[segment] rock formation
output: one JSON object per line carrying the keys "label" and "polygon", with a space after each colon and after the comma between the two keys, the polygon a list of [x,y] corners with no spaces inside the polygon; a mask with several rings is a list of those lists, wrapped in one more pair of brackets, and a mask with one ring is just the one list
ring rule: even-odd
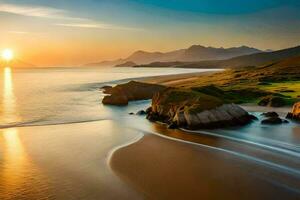
{"label": "rock formation", "polygon": [[214,128],[241,125],[246,124],[256,118],[237,105],[235,104],[225,104],[219,99],[215,97],[198,92],[186,90],[170,88],[153,95],[151,109],[147,109],[147,118],[152,121],[160,121],[169,124],[169,128],[181,127],[189,129]]}
{"label": "rock formation", "polygon": [[109,95],[104,97],[102,101],[103,104],[115,105],[124,106],[122,105],[127,105],[129,101],[142,100],[151,99],[155,93],[165,89],[167,87],[163,86],[154,84],[142,83],[143,82],[130,81],[130,82],[123,84],[118,85],[114,87],[103,87],[104,91],[102,91],[106,94],[110,94]]}
{"label": "rock formation", "polygon": [[285,118],[292,119],[300,121],[300,102],[298,102],[294,104],[292,110],[292,112],[288,113],[287,117]]}
{"label": "rock formation", "polygon": [[146,115],[147,114],[146,111],[142,110],[139,111],[135,114],[138,115]]}
{"label": "rock formation", "polygon": [[288,123],[288,121],[284,119],[281,119],[278,114],[279,113],[273,112],[268,112],[261,114],[265,117],[267,117],[260,122],[263,124],[268,124],[273,125],[277,124]]}
{"label": "rock formation", "polygon": [[266,113],[262,113],[261,115],[268,118],[275,117],[279,117],[278,113],[274,112],[264,112]]}

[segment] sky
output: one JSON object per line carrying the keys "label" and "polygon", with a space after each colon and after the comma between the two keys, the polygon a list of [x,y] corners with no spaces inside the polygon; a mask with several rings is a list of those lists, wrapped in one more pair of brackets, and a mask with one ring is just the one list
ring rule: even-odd
{"label": "sky", "polygon": [[0,0],[0,49],[9,48],[13,49],[17,57],[22,60],[40,66],[73,66],[87,63],[126,57],[137,50],[156,51],[167,51],[185,48],[195,44],[217,47],[229,47],[245,45],[261,49],[271,49],[275,50],[299,45],[300,37],[300,0],[294,0],[184,0],[70,0]]}

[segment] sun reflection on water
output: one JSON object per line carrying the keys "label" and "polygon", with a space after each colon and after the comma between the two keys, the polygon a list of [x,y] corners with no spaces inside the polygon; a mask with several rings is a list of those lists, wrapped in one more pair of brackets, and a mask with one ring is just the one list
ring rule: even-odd
{"label": "sun reflection on water", "polygon": [[12,72],[10,67],[6,67],[4,68],[3,79],[3,90],[2,111],[1,121],[5,123],[5,124],[19,121],[19,115],[17,114],[16,105],[16,100],[15,96],[14,91],[12,76]]}
{"label": "sun reflection on water", "polygon": [[[25,152],[21,141],[19,135],[17,128],[10,128],[8,129],[3,129],[0,131],[1,137],[0,143],[4,150],[2,155],[3,161],[3,169],[1,172],[2,182],[5,182],[4,186],[5,186],[4,190],[0,193],[6,197],[6,195],[10,196],[15,193],[15,191],[21,187],[25,180],[21,175],[27,167],[27,157]],[[15,105],[16,105],[16,101],[14,93],[13,86],[12,73],[11,68],[5,66],[3,73],[3,95],[1,107],[1,123],[7,124],[17,122],[19,119]]]}

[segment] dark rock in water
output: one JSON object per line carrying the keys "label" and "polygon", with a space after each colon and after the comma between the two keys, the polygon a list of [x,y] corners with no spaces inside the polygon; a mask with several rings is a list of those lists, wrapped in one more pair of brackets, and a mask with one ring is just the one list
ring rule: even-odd
{"label": "dark rock in water", "polygon": [[264,116],[267,117],[279,117],[278,113],[274,112],[268,112],[260,114]]}
{"label": "dark rock in water", "polygon": [[293,113],[289,112],[286,117],[288,119],[293,119],[294,118]]}
{"label": "dark rock in water", "polygon": [[169,124],[167,128],[170,129],[174,129],[178,128],[178,125],[176,123],[173,123]]}
{"label": "dark rock in water", "polygon": [[105,94],[109,94],[111,89],[112,89],[112,86],[104,86],[99,89],[103,90],[104,95]]}
{"label": "dark rock in water", "polygon": [[122,105],[127,105],[129,101],[142,100],[151,99],[154,94],[166,88],[165,86],[155,84],[141,83],[143,82],[130,81],[130,82],[123,84],[118,85],[109,89],[105,90],[106,94],[111,94],[109,95],[104,97],[102,103],[104,104],[115,105],[124,106]]}
{"label": "dark rock in water", "polygon": [[284,120],[278,117],[272,117],[265,119],[260,122],[263,124],[273,124],[273,125],[277,124],[288,123],[288,121],[286,120]]}
{"label": "dark rock in water", "polygon": [[249,114],[249,118],[252,120],[258,120],[258,118],[256,116]]}
{"label": "dark rock in water", "polygon": [[106,104],[120,106],[124,106],[128,104],[128,99],[126,95],[120,93],[119,95],[115,95],[105,96],[102,101],[103,104]]}
{"label": "dark rock in water", "polygon": [[263,106],[277,107],[281,107],[285,105],[286,104],[284,99],[282,97],[276,96],[268,96],[263,98],[259,101],[258,105]]}
{"label": "dark rock in water", "polygon": [[134,115],[134,113],[132,112],[130,112],[129,115]]}
{"label": "dark rock in water", "polygon": [[223,101],[215,97],[191,90],[169,88],[167,89],[155,94],[152,99],[152,105],[147,114],[147,118],[151,121],[160,121],[169,124],[169,128],[181,127],[189,129],[216,128],[241,125],[245,125],[257,117],[251,115],[236,104],[224,104]]}
{"label": "dark rock in water", "polygon": [[135,114],[138,115],[146,115],[147,114],[146,111],[142,110],[139,111]]}
{"label": "dark rock in water", "polygon": [[291,112],[287,114],[286,118],[300,121],[300,102],[298,102],[293,105],[292,112]]}
{"label": "dark rock in water", "polygon": [[261,114],[267,118],[261,121],[262,124],[275,124],[290,123],[287,120],[283,119],[280,118],[278,114],[279,113],[273,112],[268,112]]}
{"label": "dark rock in water", "polygon": [[103,90],[108,89],[112,88],[112,86],[108,86],[107,85],[103,86],[99,89],[105,89]]}
{"label": "dark rock in water", "polygon": [[146,109],[146,114],[147,114],[151,113],[152,109],[152,107],[150,107]]}

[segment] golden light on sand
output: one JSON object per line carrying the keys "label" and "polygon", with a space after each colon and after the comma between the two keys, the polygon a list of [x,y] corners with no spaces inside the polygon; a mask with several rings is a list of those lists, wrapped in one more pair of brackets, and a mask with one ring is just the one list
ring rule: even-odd
{"label": "golden light on sand", "polygon": [[7,62],[12,60],[14,56],[13,50],[9,49],[4,49],[2,52],[1,56],[3,60],[7,61]]}

